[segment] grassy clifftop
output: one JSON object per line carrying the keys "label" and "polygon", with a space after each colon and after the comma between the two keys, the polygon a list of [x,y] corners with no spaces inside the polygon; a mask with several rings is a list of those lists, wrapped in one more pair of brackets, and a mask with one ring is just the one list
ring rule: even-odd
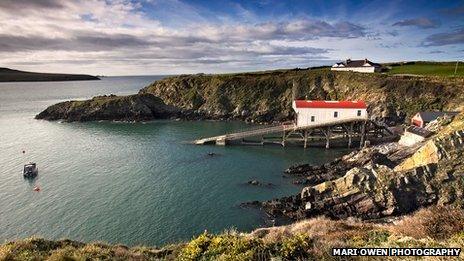
{"label": "grassy clifftop", "polygon": [[460,77],[464,77],[464,64],[460,62],[456,68],[456,62],[406,62],[404,63],[399,63],[385,64],[391,68],[388,73],[391,74],[410,74],[417,75],[436,76],[451,77],[455,76]]}
{"label": "grassy clifftop", "polygon": [[369,74],[349,72],[334,72],[325,67],[321,69],[285,70],[251,73],[212,75],[202,75],[204,74],[174,76],[156,82],[140,91],[142,93],[151,93],[163,99],[167,104],[204,113],[214,118],[229,118],[267,122],[276,120],[280,121],[292,118],[291,100],[297,98],[336,100],[357,100],[362,99],[368,102],[372,116],[389,120],[400,121],[419,110],[449,110],[460,109],[464,103],[464,78],[397,76],[382,74]]}

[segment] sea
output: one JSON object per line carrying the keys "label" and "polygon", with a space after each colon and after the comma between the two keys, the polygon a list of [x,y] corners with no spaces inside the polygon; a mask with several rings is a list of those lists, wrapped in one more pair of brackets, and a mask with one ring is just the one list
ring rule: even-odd
{"label": "sea", "polygon": [[[217,233],[232,229],[246,232],[267,225],[266,218],[260,210],[239,207],[240,203],[258,200],[268,200],[298,193],[303,188],[292,183],[293,179],[285,176],[283,171],[291,165],[303,163],[322,164],[344,154],[347,150],[273,146],[200,146],[189,143],[194,139],[258,127],[242,122],[189,121],[175,121],[163,120],[139,123],[103,122],[70,123],[55,121],[35,120],[34,116],[49,106],[61,101],[87,99],[97,95],[113,94],[120,95],[131,94],[165,76],[126,76],[122,77],[104,77],[99,81],[42,82],[0,83],[0,242],[36,236],[52,239],[67,238],[82,241],[99,241],[132,245],[161,246],[170,243],[188,240],[204,232]],[[36,162],[39,169],[39,176],[33,180],[24,179],[22,175],[23,165],[29,162]],[[257,180],[263,183],[272,183],[272,186],[253,186],[246,183],[251,180]]]}

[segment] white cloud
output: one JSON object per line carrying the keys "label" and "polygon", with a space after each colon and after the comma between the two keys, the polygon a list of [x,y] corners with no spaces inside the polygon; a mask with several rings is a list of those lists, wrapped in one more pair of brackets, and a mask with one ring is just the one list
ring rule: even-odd
{"label": "white cloud", "polygon": [[[325,60],[359,56],[376,59],[380,39],[362,25],[344,21],[336,21],[328,22],[315,19],[305,18],[283,21],[271,21],[256,23],[238,22],[223,18],[207,19],[201,15],[207,11],[198,9],[175,0],[165,1],[145,0],[145,4],[151,4],[151,8],[160,8],[163,4],[182,25],[173,26],[157,20],[153,15],[145,12],[141,3],[127,0],[78,0],[74,1],[60,0],[0,0],[0,21],[7,21],[0,28],[0,60],[3,66],[8,66],[20,69],[62,72],[73,72],[97,74],[157,74],[170,73],[238,71],[284,67],[306,67],[319,64]],[[256,20],[256,15],[237,4],[235,7],[243,17],[248,17],[244,21]],[[346,53],[340,50],[351,50]]]}

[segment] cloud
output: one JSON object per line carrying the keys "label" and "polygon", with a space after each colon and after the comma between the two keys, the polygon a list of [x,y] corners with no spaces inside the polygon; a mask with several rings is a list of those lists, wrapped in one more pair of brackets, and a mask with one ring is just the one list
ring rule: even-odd
{"label": "cloud", "polygon": [[451,8],[446,8],[441,10],[442,13],[449,15],[460,15],[464,14],[464,6],[457,6],[459,7]]}
{"label": "cloud", "polygon": [[318,18],[302,15],[268,17],[259,15],[246,5],[247,9],[239,5],[233,6],[234,12],[217,12],[201,6],[175,0],[165,1],[141,0],[0,0],[0,21],[9,21],[0,25],[0,61],[4,66],[19,65],[19,69],[46,70],[50,68],[59,72],[65,69],[72,72],[77,67],[78,71],[111,74],[120,73],[129,74],[137,71],[165,73],[217,70],[232,71],[264,68],[287,67],[307,67],[312,65],[321,65],[320,61],[327,61],[338,57],[355,56],[364,57],[366,53],[374,60],[383,55],[386,48],[401,47],[402,36],[390,26],[392,20],[384,20],[360,19],[344,20],[344,16]]}
{"label": "cloud", "polygon": [[429,52],[431,54],[441,54],[446,52],[439,50],[434,50]]}
{"label": "cloud", "polygon": [[16,11],[27,8],[34,8],[47,9],[62,8],[63,6],[62,1],[58,0],[1,0],[0,3],[0,9],[8,10],[12,11]]}
{"label": "cloud", "polygon": [[422,43],[422,46],[440,46],[458,44],[464,44],[464,28],[460,28],[452,32],[439,33],[430,35],[431,36],[426,37]]}
{"label": "cloud", "polygon": [[396,22],[391,26],[414,26],[418,28],[426,29],[431,28],[436,28],[440,26],[441,24],[440,22],[436,20],[432,20],[428,18],[416,18],[414,19],[408,19]]}

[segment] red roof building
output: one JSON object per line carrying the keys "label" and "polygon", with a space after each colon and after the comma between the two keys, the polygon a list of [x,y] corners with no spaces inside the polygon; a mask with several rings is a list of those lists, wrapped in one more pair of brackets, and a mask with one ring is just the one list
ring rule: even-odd
{"label": "red roof building", "polygon": [[363,101],[333,101],[311,100],[294,100],[292,106],[296,114],[296,122],[297,126],[306,126],[324,123],[335,123],[338,121],[344,121],[352,119],[354,120],[359,119],[367,119],[368,116],[367,111],[367,104]]}

